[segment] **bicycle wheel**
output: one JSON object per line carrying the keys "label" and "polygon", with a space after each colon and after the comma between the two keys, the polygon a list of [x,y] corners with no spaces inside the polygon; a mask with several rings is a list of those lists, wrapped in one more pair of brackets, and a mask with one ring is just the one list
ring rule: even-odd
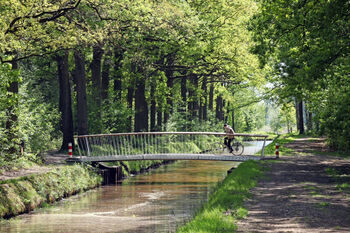
{"label": "bicycle wheel", "polygon": [[244,149],[244,148],[243,144],[239,142],[235,142],[234,144],[233,142],[232,149],[233,149],[232,152],[233,155],[241,155],[243,153]]}
{"label": "bicycle wheel", "polygon": [[220,143],[216,143],[212,144],[212,152],[215,154],[219,154],[224,152],[224,148],[225,150],[224,144]]}

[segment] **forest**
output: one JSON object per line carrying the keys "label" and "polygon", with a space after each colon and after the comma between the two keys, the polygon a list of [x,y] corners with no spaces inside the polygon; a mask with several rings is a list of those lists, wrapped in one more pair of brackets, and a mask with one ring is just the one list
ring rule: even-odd
{"label": "forest", "polygon": [[223,131],[223,123],[227,122],[239,133],[260,132],[313,134],[326,136],[330,147],[343,151],[350,151],[350,34],[350,2],[345,0],[281,0],[275,1],[229,0],[32,0],[7,0],[0,3],[0,165],[27,160],[35,161],[40,153],[51,150],[65,151],[75,135],[149,131]]}

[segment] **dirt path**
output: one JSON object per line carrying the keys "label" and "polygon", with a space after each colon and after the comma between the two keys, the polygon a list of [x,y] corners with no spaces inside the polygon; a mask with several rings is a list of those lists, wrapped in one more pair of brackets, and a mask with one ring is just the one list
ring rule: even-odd
{"label": "dirt path", "polygon": [[[281,156],[280,160],[268,164],[268,170],[266,175],[252,191],[252,198],[245,202],[245,206],[249,212],[248,217],[238,222],[238,232],[300,232],[304,233],[323,232],[350,232],[350,196],[349,187],[342,191],[339,190],[339,184],[350,183],[350,159],[346,159],[319,155],[314,151],[327,151],[323,139],[311,141],[307,139],[301,139],[284,146],[286,146],[295,150],[294,156]],[[338,174],[344,174],[336,180],[326,173],[326,170],[331,171],[337,171]]]}
{"label": "dirt path", "polygon": [[20,169],[8,171],[6,170],[1,171],[0,176],[0,181],[3,180],[14,179],[20,177],[27,176],[33,174],[43,173],[47,172],[51,170],[56,166],[62,165],[65,164],[65,158],[66,160],[69,156],[65,154],[61,154],[53,152],[49,152],[43,155],[43,159],[44,165],[42,166],[35,166],[25,169]]}

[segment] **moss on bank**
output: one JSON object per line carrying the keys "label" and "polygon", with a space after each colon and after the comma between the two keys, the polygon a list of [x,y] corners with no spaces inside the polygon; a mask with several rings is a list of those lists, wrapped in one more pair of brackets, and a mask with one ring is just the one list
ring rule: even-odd
{"label": "moss on bank", "polygon": [[51,203],[65,197],[99,186],[102,182],[102,178],[93,170],[85,166],[77,165],[70,166],[64,166],[56,168],[47,173],[31,175],[26,177],[4,181],[0,183],[0,217],[6,218],[30,211],[46,203]]}
{"label": "moss on bank", "polygon": [[255,161],[249,161],[242,163],[218,185],[208,201],[198,213],[193,220],[178,229],[177,233],[193,232],[200,233],[209,232],[207,233],[220,232],[235,232],[236,228],[235,220],[246,216],[248,212],[243,206],[244,200],[249,197],[249,190],[256,185],[258,177],[262,175],[264,170],[260,163]]}

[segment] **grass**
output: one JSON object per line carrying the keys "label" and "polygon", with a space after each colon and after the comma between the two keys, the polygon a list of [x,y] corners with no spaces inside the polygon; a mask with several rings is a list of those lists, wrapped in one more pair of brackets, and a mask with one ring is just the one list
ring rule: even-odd
{"label": "grass", "polygon": [[17,171],[20,169],[25,168],[29,168],[38,165],[38,163],[36,162],[31,161],[30,158],[26,157],[22,157],[9,161],[5,161],[0,159],[0,174],[2,174],[6,171]]}
{"label": "grass", "polygon": [[321,203],[317,203],[318,207],[322,208],[323,209],[330,206],[330,203],[326,202],[319,202]]}
{"label": "grass", "polygon": [[326,174],[330,176],[335,180],[337,181],[337,185],[335,186],[338,190],[338,191],[346,193],[350,193],[350,184],[346,182],[341,182],[341,178],[347,176],[349,176],[349,174],[340,174],[342,173],[334,168],[326,168],[325,170]]}
{"label": "grass", "polygon": [[250,196],[249,190],[256,185],[257,180],[263,173],[263,168],[260,163],[253,161],[248,161],[243,163],[242,163],[231,173],[227,176],[223,182],[218,185],[206,204],[202,208],[195,217],[194,219],[178,229],[177,232],[180,233],[193,232],[200,233],[211,232],[209,233],[218,232],[234,232],[238,227],[234,224],[235,220],[243,218],[248,214],[248,212],[243,205],[244,200]]}
{"label": "grass", "polygon": [[265,154],[268,155],[275,155],[276,147],[277,142],[279,145],[279,154],[282,155],[290,155],[294,152],[292,149],[284,147],[285,144],[293,142],[295,139],[305,137],[302,135],[292,134],[289,134],[285,135],[280,135],[275,138],[272,143],[265,147]]}
{"label": "grass", "polygon": [[101,184],[102,178],[92,170],[86,167],[78,165],[74,165],[72,166],[64,166],[56,168],[49,172],[41,174],[37,174],[5,181],[0,184],[0,218],[3,217],[8,218],[29,211],[46,203],[51,203],[64,197],[93,188]]}
{"label": "grass", "polygon": [[314,151],[315,154],[322,155],[331,156],[343,158],[350,158],[350,153],[348,152],[332,151],[326,151],[328,152],[322,151]]}

